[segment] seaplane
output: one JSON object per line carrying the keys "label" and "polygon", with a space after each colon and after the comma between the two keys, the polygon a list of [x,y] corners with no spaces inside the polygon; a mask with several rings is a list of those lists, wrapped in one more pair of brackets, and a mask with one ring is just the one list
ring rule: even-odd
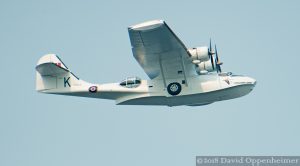
{"label": "seaplane", "polygon": [[248,94],[252,91],[256,84],[256,80],[248,76],[232,74],[232,72],[222,72],[221,65],[216,45],[213,47],[210,39],[209,46],[204,46],[192,48],[187,48],[166,23],[164,20],[152,20],[128,27],[129,36],[131,44],[133,56],[149,77],[149,79],[145,80],[138,77],[128,77],[121,82],[100,84],[86,82],[77,77],[56,54],[48,54],[41,57],[36,66],[36,90],[41,93],[83,97],[114,100],[117,105],[147,105],[172,106],[200,106],[209,104],[220,101],[234,99]]}

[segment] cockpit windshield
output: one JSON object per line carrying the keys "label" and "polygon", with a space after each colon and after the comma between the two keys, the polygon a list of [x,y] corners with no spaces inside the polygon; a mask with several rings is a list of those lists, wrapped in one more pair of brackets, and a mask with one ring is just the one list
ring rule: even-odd
{"label": "cockpit windshield", "polygon": [[120,83],[120,87],[121,86],[128,88],[134,88],[138,87],[141,83],[141,79],[138,77],[128,77]]}

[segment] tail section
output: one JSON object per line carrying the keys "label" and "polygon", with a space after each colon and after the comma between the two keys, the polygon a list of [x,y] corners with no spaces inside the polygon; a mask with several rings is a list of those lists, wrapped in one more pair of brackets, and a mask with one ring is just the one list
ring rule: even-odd
{"label": "tail section", "polygon": [[89,84],[81,80],[72,73],[67,67],[60,59],[57,55],[53,54],[47,54],[39,59],[38,63],[36,67],[36,90],[40,92],[49,93],[65,93],[76,90],[80,87],[81,87],[82,90],[82,86],[88,86]]}
{"label": "tail section", "polygon": [[57,55],[53,54],[47,54],[39,59],[38,63],[36,67],[36,90],[39,92],[53,94],[73,96],[84,97],[96,98],[111,99],[115,99],[123,95],[128,93],[118,84],[113,83],[111,84],[92,84],[81,80],[72,73],[69,69],[61,60]]}

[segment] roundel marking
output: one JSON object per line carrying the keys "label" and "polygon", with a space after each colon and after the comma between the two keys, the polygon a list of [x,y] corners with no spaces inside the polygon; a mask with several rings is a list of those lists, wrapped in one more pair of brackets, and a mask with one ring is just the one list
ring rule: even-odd
{"label": "roundel marking", "polygon": [[89,87],[89,92],[93,93],[97,92],[97,86],[93,86]]}

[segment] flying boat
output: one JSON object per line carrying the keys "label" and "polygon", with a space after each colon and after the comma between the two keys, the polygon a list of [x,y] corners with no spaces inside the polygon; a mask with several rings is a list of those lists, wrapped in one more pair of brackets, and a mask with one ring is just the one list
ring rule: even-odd
{"label": "flying boat", "polygon": [[56,54],[48,54],[41,57],[38,62],[36,68],[36,91],[43,93],[61,95],[85,97],[114,100],[119,105],[148,105],[179,106],[183,105],[190,106],[200,106],[210,104],[215,102],[237,98],[246,95],[252,91],[256,84],[256,80],[247,76],[232,74],[232,72],[223,72],[221,68],[222,62],[220,61],[216,45],[213,48],[210,40],[209,46],[204,46],[192,48],[187,48],[166,23],[164,20],[152,20],[128,27],[133,56],[148,76],[149,80],[145,80],[138,77],[129,77],[120,82],[114,83],[97,84],[87,82],[78,78]]}

